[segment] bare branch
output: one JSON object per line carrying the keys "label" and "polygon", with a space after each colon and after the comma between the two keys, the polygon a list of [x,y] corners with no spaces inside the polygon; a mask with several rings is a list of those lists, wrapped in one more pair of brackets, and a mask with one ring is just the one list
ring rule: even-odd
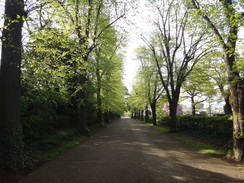
{"label": "bare branch", "polygon": [[26,12],[27,14],[31,13],[31,12],[36,10],[49,4],[55,1],[53,0],[54,1],[43,2],[38,5],[34,5],[38,3],[32,3],[30,6],[29,4],[29,8],[28,6]]}

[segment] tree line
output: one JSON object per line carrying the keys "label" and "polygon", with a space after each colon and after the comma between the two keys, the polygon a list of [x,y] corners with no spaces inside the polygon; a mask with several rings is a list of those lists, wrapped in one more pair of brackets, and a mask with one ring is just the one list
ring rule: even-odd
{"label": "tree line", "polygon": [[75,129],[77,134],[90,135],[89,126],[107,123],[111,120],[120,116],[124,111],[124,96],[125,88],[122,82],[123,72],[122,53],[120,49],[123,45],[124,36],[116,27],[117,22],[124,18],[126,11],[124,3],[117,1],[91,0],[56,0],[50,1],[46,0],[36,1],[12,0],[14,1],[5,0],[4,24],[2,31],[2,46],[0,80],[0,150],[0,164],[11,170],[20,170],[27,166],[29,159],[28,155],[29,151],[35,151],[36,144],[46,135],[51,135],[60,129]]}
{"label": "tree line", "polygon": [[[38,1],[26,0],[6,0],[2,33],[0,81],[0,164],[12,170],[18,170],[26,166],[28,159],[28,145],[31,139],[36,142],[45,134],[49,135],[58,129],[67,128],[74,128],[78,134],[89,134],[88,126],[107,122],[111,119],[123,113],[125,109],[124,96],[126,90],[122,83],[122,69],[123,52],[119,49],[124,43],[125,35],[119,31],[122,26],[117,23],[125,17],[128,8],[123,1],[87,0],[42,0]],[[131,95],[128,99],[129,109],[134,114],[141,117],[148,116],[148,109],[151,108],[154,126],[156,125],[157,107],[160,103],[169,103],[170,129],[171,133],[176,130],[176,117],[178,104],[183,91],[191,98],[193,111],[196,104],[195,97],[200,93],[210,96],[216,91],[215,86],[219,88],[226,103],[225,108],[226,113],[233,113],[233,147],[234,157],[238,162],[244,159],[244,121],[243,57],[242,53],[237,50],[238,37],[240,29],[243,25],[243,1],[225,0],[211,1],[189,0],[158,0],[149,2],[154,9],[153,23],[154,31],[150,35],[142,34],[145,45],[137,49],[137,57],[141,62],[141,66],[137,81]],[[206,84],[207,79],[212,81]]]}
{"label": "tree line", "polygon": [[231,114],[233,117],[233,158],[238,161],[244,161],[244,138],[243,134],[244,126],[244,112],[243,108],[244,104],[244,93],[242,68],[243,62],[243,58],[241,40],[238,36],[243,25],[243,10],[244,6],[243,1],[222,0],[216,1],[186,0],[158,0],[156,1],[149,1],[149,5],[152,9],[153,13],[151,21],[153,27],[153,31],[149,35],[142,32],[141,37],[145,44],[141,46],[137,49],[137,58],[141,63],[135,84],[131,94],[128,98],[128,109],[133,117],[148,119],[149,112],[148,111],[149,107],[152,114],[152,123],[156,125],[157,113],[162,113],[164,103],[168,103],[170,120],[169,123],[170,132],[176,131],[177,111],[179,101],[186,97],[190,98],[192,107],[192,114],[195,115],[197,104],[204,101],[220,92],[225,102],[224,110],[226,114]]}

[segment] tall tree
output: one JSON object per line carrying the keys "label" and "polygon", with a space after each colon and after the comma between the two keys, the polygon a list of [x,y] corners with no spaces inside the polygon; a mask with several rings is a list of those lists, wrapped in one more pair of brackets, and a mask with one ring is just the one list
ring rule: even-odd
{"label": "tall tree", "polygon": [[225,114],[232,114],[231,104],[230,97],[230,91],[228,85],[228,81],[226,69],[225,64],[223,61],[222,53],[217,51],[213,53],[208,55],[205,62],[210,66],[209,71],[209,75],[211,78],[211,79],[219,89],[225,102],[224,109]]}
{"label": "tall tree", "polygon": [[[72,56],[75,45],[75,42],[68,35],[58,29],[44,28],[42,30],[38,30],[29,37],[28,42],[25,46],[25,50],[23,54],[22,69],[23,67],[21,81],[22,85],[21,100],[23,108],[23,117],[22,121],[25,128],[23,129],[25,134],[28,134],[27,129],[37,128],[36,133],[31,133],[34,134],[43,133],[41,129],[50,129],[50,122],[52,120],[60,115],[65,116],[75,116],[77,111],[71,104],[71,96],[74,91],[74,87],[72,81],[75,70],[72,66]],[[27,120],[34,116],[40,120]],[[40,105],[37,107],[32,107]]]}
{"label": "tall tree", "polygon": [[[149,40],[143,36],[143,38],[146,43],[151,50],[154,56],[154,59],[158,69],[158,73],[162,84],[164,88],[168,99],[170,111],[170,131],[172,132],[176,130],[176,119],[177,107],[179,99],[181,87],[186,78],[191,72],[194,67],[201,58],[207,54],[208,49],[205,45],[207,41],[206,40],[206,32],[199,32],[199,29],[204,28],[198,24],[188,15],[191,13],[188,8],[184,1],[167,0],[162,2],[158,1],[152,3],[158,16],[158,21],[154,23],[157,31],[156,32],[153,40]],[[193,28],[191,23],[195,23],[194,28],[195,33],[192,33]]]}
{"label": "tall tree", "polygon": [[[109,9],[105,5],[105,1],[101,0],[87,0],[89,1],[77,0],[74,1],[70,0],[61,1],[59,0],[55,0],[56,6],[58,7],[53,10],[59,12],[59,18],[55,21],[67,31],[71,31],[71,35],[76,37],[77,43],[77,52],[75,64],[77,77],[77,86],[76,97],[79,102],[78,129],[82,132],[86,131],[87,109],[87,97],[86,95],[88,91],[86,91],[89,84],[88,80],[87,71],[87,65],[90,55],[99,44],[100,44],[101,38],[106,30],[125,15],[124,11],[113,20],[111,20],[110,15],[111,15]],[[108,1],[108,5],[110,5]]]}
{"label": "tall tree", "polygon": [[[112,91],[114,92],[113,98],[118,97],[118,93],[114,91],[116,87],[121,88],[120,85],[122,85],[120,78],[122,69],[121,61],[121,57],[118,53],[118,50],[121,45],[121,40],[118,39],[114,27],[110,27],[110,28],[106,30],[106,36],[103,36],[102,40],[100,45],[95,48],[94,57],[95,58],[90,60],[92,68],[90,69],[95,69],[94,71],[90,70],[96,75],[93,81],[96,88],[97,112],[97,122],[101,124],[104,120],[103,115],[109,110],[113,110],[110,112],[117,112],[110,108],[103,103],[106,101],[106,98],[110,98],[109,106],[114,105],[110,102],[113,101],[116,103],[111,96],[107,95]],[[118,77],[117,83],[113,83],[113,78]],[[117,76],[112,74],[117,71]],[[108,93],[104,92],[108,90]],[[121,104],[117,105],[121,107]],[[121,101],[121,99],[118,100]]]}
{"label": "tall tree", "polygon": [[146,108],[147,110],[148,103],[147,96],[147,92],[145,88],[146,84],[144,79],[139,77],[138,78],[136,82],[133,86],[131,94],[128,101],[131,108],[132,117],[136,119],[140,119],[141,121],[141,114]]}
{"label": "tall tree", "polygon": [[156,111],[157,107],[157,101],[162,97],[163,91],[164,91],[162,86],[160,83],[159,77],[155,63],[153,60],[153,56],[150,50],[149,50],[145,47],[139,47],[137,51],[137,57],[141,62],[140,73],[139,71],[138,75],[143,82],[140,82],[140,87],[145,89],[144,90],[145,96],[141,96],[147,99],[148,100],[146,105],[148,105],[149,104],[152,112],[152,116],[153,126],[157,125],[156,121],[157,115]]}
{"label": "tall tree", "polygon": [[1,161],[9,168],[13,170],[17,170],[23,165],[22,162],[24,155],[24,148],[22,130],[22,126],[20,118],[20,79],[21,69],[22,51],[22,31],[23,23],[27,15],[24,9],[24,0],[5,0],[5,7],[4,26],[2,34],[2,46],[0,78],[0,131],[0,137]]}
{"label": "tall tree", "polygon": [[192,6],[196,11],[196,15],[197,15],[203,19],[205,24],[212,30],[215,36],[217,41],[222,49],[223,53],[224,60],[226,65],[228,75],[229,85],[231,96],[231,101],[233,116],[233,158],[239,161],[244,161],[244,85],[243,79],[240,74],[240,72],[236,66],[236,46],[238,39],[238,33],[243,20],[244,13],[243,12],[243,1],[225,0],[221,0],[212,2],[206,1],[191,0],[190,2]]}

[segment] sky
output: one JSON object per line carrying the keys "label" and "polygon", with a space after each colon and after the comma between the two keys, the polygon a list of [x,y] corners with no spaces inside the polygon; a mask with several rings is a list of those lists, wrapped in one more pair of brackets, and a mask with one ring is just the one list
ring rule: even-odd
{"label": "sky", "polygon": [[[141,38],[141,34],[148,34],[151,30],[152,32],[152,27],[149,21],[152,16],[153,13],[149,11],[145,4],[146,4],[146,0],[139,0],[142,2],[140,3],[139,4],[138,11],[139,12],[134,15],[128,15],[128,18],[131,19],[134,24],[130,29],[130,33],[128,39],[128,43],[125,49],[126,50],[124,60],[124,84],[130,92],[132,91],[132,87],[135,80],[136,74],[140,65],[140,61],[136,59],[135,50],[137,48],[140,46],[146,46],[144,42],[143,42]],[[243,39],[244,41],[244,29],[243,27],[240,31],[239,38]]]}
{"label": "sky", "polygon": [[[129,32],[130,32],[127,45],[125,49],[124,62],[124,80],[123,80],[125,85],[128,89],[130,91],[132,90],[132,86],[135,80],[135,78],[137,71],[140,66],[140,61],[136,59],[135,50],[137,48],[140,46],[146,46],[144,42],[143,42],[141,38],[141,34],[147,34],[151,31],[151,27],[152,27],[149,21],[150,17],[152,17],[152,12],[148,11],[148,9],[145,4],[147,0],[139,0],[137,13],[135,13],[132,9],[129,13],[127,17],[129,19],[134,23],[129,25]],[[2,13],[3,9],[4,0],[0,0],[0,10]],[[244,27],[240,36],[244,39]]]}
{"label": "sky", "polygon": [[133,82],[135,81],[135,77],[138,69],[140,66],[140,61],[136,59],[135,50],[137,48],[140,46],[146,46],[142,39],[141,38],[141,33],[145,34],[150,32],[151,31],[151,27],[149,22],[150,16],[150,11],[148,11],[148,9],[145,5],[145,0],[142,0],[142,3],[139,3],[138,12],[134,15],[130,15],[129,13],[128,17],[134,24],[130,29],[130,33],[128,39],[128,43],[125,49],[124,66],[124,83],[128,90],[131,91],[132,89]]}
{"label": "sky", "polygon": [[[141,34],[147,34],[151,31],[152,31],[151,27],[152,27],[150,23],[149,22],[150,17],[152,17],[152,12],[150,15],[150,13],[145,5],[145,0],[141,0],[144,2],[140,3],[140,7],[138,8],[138,12],[136,15],[129,17],[136,24],[132,26],[128,39],[129,40],[127,45],[125,49],[126,53],[124,59],[124,83],[130,93],[132,90],[133,83],[135,82],[135,78],[139,67],[140,67],[140,61],[136,59],[135,50],[137,48],[140,46],[146,46],[144,42],[143,42],[141,38]],[[223,104],[225,103],[218,100],[211,104],[213,112],[218,109],[222,108]],[[188,108],[190,108],[191,102],[188,100],[186,100],[181,102],[182,105]],[[244,29],[243,27],[240,31],[239,38],[243,39],[244,41]],[[205,101],[205,108],[209,108],[209,103]]]}

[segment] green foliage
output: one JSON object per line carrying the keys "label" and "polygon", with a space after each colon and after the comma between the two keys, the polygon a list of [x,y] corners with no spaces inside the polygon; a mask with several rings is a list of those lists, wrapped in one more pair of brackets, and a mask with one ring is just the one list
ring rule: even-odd
{"label": "green foliage", "polygon": [[85,140],[85,137],[80,137],[76,138],[70,141],[69,142],[62,145],[60,145],[51,149],[51,150],[45,152],[38,155],[37,158],[39,160],[44,161],[48,161],[56,157],[60,154],[75,146],[76,145]]}
{"label": "green foliage", "polygon": [[216,144],[226,148],[231,148],[232,146],[232,129],[233,129],[231,120],[229,120],[229,116],[213,117],[209,117],[189,116],[181,116],[179,120],[179,124],[178,126],[180,130],[185,131],[195,136]]}
{"label": "green foliage", "polygon": [[102,43],[94,50],[96,51],[92,54],[95,58],[89,60],[90,66],[88,69],[91,74],[90,79],[94,87],[94,91],[96,102],[95,101],[96,110],[101,111],[103,114],[108,111],[119,114],[123,114],[125,108],[124,105],[124,86],[122,82],[122,77],[123,79],[122,72],[123,72],[122,65],[122,56],[118,53],[118,49],[120,46],[120,40],[118,40],[114,27],[109,27],[111,28],[105,30],[104,33],[107,36],[100,39]]}
{"label": "green foliage", "polygon": [[[230,116],[222,116],[216,117],[206,116],[208,117],[202,116],[177,116],[177,128],[179,132],[184,132],[184,134],[188,134],[191,136],[201,139],[205,141],[227,149],[231,149],[232,147],[232,131],[233,127],[232,124],[232,120],[230,120]],[[168,127],[169,125],[170,117],[168,116],[161,116],[161,119],[158,121],[159,125],[165,126]]]}
{"label": "green foliage", "polygon": [[182,141],[187,144],[189,145],[200,152],[205,153],[203,154],[216,155],[223,155],[225,152],[223,150],[217,149],[218,148],[212,146],[212,145],[202,142],[199,140],[195,138],[188,136],[187,136],[180,134],[171,134],[171,136],[173,136],[181,141]]}
{"label": "green foliage", "polygon": [[[22,134],[18,133],[17,134],[15,130],[12,130],[16,127],[4,127],[1,123],[1,132],[3,136],[0,140],[0,148],[1,146],[0,156],[1,158],[5,158],[5,161],[1,161],[0,166],[0,168],[3,168],[9,171],[16,172],[28,171],[33,166],[33,162],[31,156],[26,152],[24,152],[24,145],[23,140],[20,144],[18,137],[16,136],[21,135],[22,138]],[[21,146],[22,151],[19,151],[19,150]],[[8,134],[12,134],[11,138],[8,138],[11,136]]]}
{"label": "green foliage", "polygon": [[244,166],[238,166],[239,171],[240,170],[244,170]]}
{"label": "green foliage", "polygon": [[[155,126],[156,124],[157,113],[158,101],[163,98],[164,91],[158,75],[157,68],[153,59],[153,55],[150,50],[145,47],[140,46],[142,47],[137,48],[136,53],[137,51],[137,58],[140,60],[141,64],[139,71],[136,76],[136,81],[133,86],[133,90],[131,95],[129,96],[128,103],[131,114],[136,116],[133,117],[138,119],[139,115],[134,115],[140,111],[146,111],[144,112],[148,114],[149,108],[152,113],[152,117],[151,119],[146,116],[145,115],[146,121],[150,120]],[[143,115],[141,115],[141,118],[143,118]]]}
{"label": "green foliage", "polygon": [[73,131],[68,134],[64,134],[64,132],[58,135],[57,129],[70,128],[74,126],[75,109],[71,100],[71,96],[75,89],[72,81],[74,77],[74,68],[73,54],[72,50],[74,46],[72,40],[63,33],[56,29],[44,29],[34,34],[32,34],[31,41],[26,49],[24,56],[22,76],[22,95],[21,99],[22,111],[22,119],[24,138],[26,145],[26,149],[29,151],[44,151],[58,144],[60,141],[68,136],[73,136],[74,132]]}
{"label": "green foliage", "polygon": [[159,117],[158,115],[158,120],[157,120],[160,125],[169,126],[170,122],[170,117],[167,115],[160,115]]}
{"label": "green foliage", "polygon": [[43,137],[38,145],[38,148],[41,148],[42,152],[43,150],[47,150],[57,145],[64,140],[71,138],[73,138],[76,134],[76,130],[74,129],[69,129],[65,130],[61,130],[54,132],[53,132],[50,134],[43,135]]}
{"label": "green foliage", "polygon": [[[206,97],[211,97],[217,94],[216,90],[214,86],[214,84],[211,80],[210,69],[210,64],[208,63],[206,63],[206,58],[198,62],[198,63],[194,68],[191,73],[186,79],[186,80],[183,84],[183,89],[182,93],[186,94],[188,95],[183,97],[190,98],[191,100],[191,106],[194,107],[201,102],[205,101],[208,98]],[[194,108],[193,107],[192,112],[193,114],[195,113]]]}
{"label": "green foliage", "polygon": [[[98,0],[86,1],[81,0],[49,1],[44,0],[35,2],[26,2],[26,12],[28,12],[28,17],[17,15],[17,20],[27,20],[26,28],[29,34],[23,45],[16,46],[19,48],[23,47],[23,54],[18,56],[20,62],[14,65],[18,66],[19,71],[21,62],[21,114],[22,124],[19,122],[23,127],[23,132],[26,151],[34,153],[41,151],[46,151],[66,139],[75,136],[77,130],[73,128],[79,123],[81,118],[84,116],[84,133],[91,134],[86,125],[92,125],[96,123],[97,112],[98,108],[110,119],[118,118],[118,114],[123,114],[124,110],[124,87],[122,83],[123,75],[122,56],[117,49],[121,46],[123,40],[119,40],[119,35],[114,26],[115,22],[124,16],[124,10],[121,12],[112,13],[114,7],[119,8],[117,1],[106,2]],[[20,139],[8,139],[9,149],[0,150],[9,155],[14,155],[17,159],[9,161],[9,167],[13,169],[15,164],[24,165],[27,161],[22,152],[17,152],[19,147],[25,147],[20,141],[22,138],[22,132],[20,127]],[[97,96],[98,85],[100,87],[101,103],[98,107]],[[98,71],[101,80],[98,82],[95,77]],[[14,33],[14,37],[9,39],[17,38],[21,39],[20,35]],[[20,29],[12,29],[21,32],[21,26]],[[14,48],[7,41],[8,46]],[[15,79],[20,82],[20,77]],[[18,96],[14,96],[13,99],[18,98]],[[17,23],[15,19],[12,23]],[[99,60],[99,65],[95,62]],[[93,51],[97,50],[98,54]]]}
{"label": "green foliage", "polygon": [[159,125],[161,126],[153,126],[150,123],[145,123],[149,126],[152,126],[152,127],[157,130],[168,134],[170,136],[176,138],[181,141],[199,151],[205,154],[214,155],[221,155],[225,154],[224,150],[219,149],[203,141],[196,138],[192,137],[188,135],[183,134],[180,132],[173,133],[169,133],[169,128]]}
{"label": "green foliage", "polygon": [[37,136],[40,138],[36,139],[33,139],[29,140],[28,148],[27,150],[35,154],[38,153],[46,151],[58,145],[64,141],[67,140],[74,138],[76,135],[77,134],[76,129],[67,129],[65,130],[54,130],[44,133],[40,136]]}
{"label": "green foliage", "polygon": [[167,133],[169,132],[169,129],[161,126],[153,126],[153,128],[157,130],[162,132]]}

